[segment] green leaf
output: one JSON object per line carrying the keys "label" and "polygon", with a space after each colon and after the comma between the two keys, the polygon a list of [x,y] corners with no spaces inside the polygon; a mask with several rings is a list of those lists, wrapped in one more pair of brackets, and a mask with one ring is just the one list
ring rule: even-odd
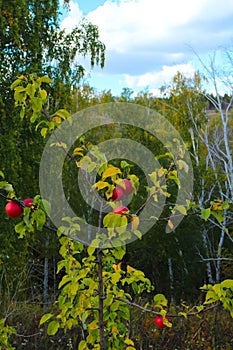
{"label": "green leaf", "polygon": [[130,339],[126,339],[125,342],[125,344],[134,346],[134,342]]}
{"label": "green leaf", "polygon": [[43,210],[39,209],[37,209],[32,213],[32,217],[36,222],[36,226],[39,231],[41,231],[46,221],[46,216]]}
{"label": "green leaf", "polygon": [[186,206],[180,205],[176,205],[174,209],[175,210],[179,211],[181,214],[186,215],[187,215],[187,211],[185,207]]}
{"label": "green leaf", "polygon": [[113,273],[111,276],[111,280],[113,284],[117,284],[121,278],[121,273],[119,272],[115,272],[117,273]]}
{"label": "green leaf", "polygon": [[70,113],[66,110],[64,109],[60,109],[54,113],[53,116],[58,116],[62,118],[62,119],[66,119],[70,117]]}
{"label": "green leaf", "polygon": [[14,90],[15,88],[16,87],[23,82],[22,81],[21,79],[16,79],[10,86],[11,90]]}
{"label": "green leaf", "polygon": [[185,312],[179,312],[178,315],[182,316],[187,319],[187,313]]}
{"label": "green leaf", "polygon": [[95,251],[96,248],[93,246],[88,246],[87,251],[89,256],[92,256]]}
{"label": "green leaf", "polygon": [[43,89],[41,90],[40,91],[40,96],[42,100],[42,101],[46,101],[47,95],[47,91]]}
{"label": "green leaf", "polygon": [[38,80],[39,82],[44,83],[50,84],[52,81],[49,77],[45,76],[41,76],[43,77],[39,77]]}
{"label": "green leaf", "polygon": [[35,94],[36,89],[35,88],[35,84],[28,84],[25,91],[26,91],[26,92],[29,96],[32,100],[33,99]]}
{"label": "green leaf", "polygon": [[222,212],[212,211],[211,212],[211,213],[219,223],[222,223],[224,221],[224,217]]}
{"label": "green leaf", "polygon": [[70,276],[66,275],[64,276],[63,277],[61,281],[58,286],[59,289],[64,285],[69,282],[70,282],[71,278],[70,280]]}
{"label": "green leaf", "polygon": [[25,235],[27,230],[27,226],[25,225],[24,221],[19,222],[16,226],[15,224],[15,232],[19,234],[19,238],[23,238]]}
{"label": "green leaf", "polygon": [[81,341],[78,346],[78,350],[87,350],[88,349],[86,341],[82,340]]}
{"label": "green leaf", "polygon": [[31,101],[32,110],[35,112],[39,113],[41,111],[42,107],[42,102],[41,98],[37,97],[34,97]]}
{"label": "green leaf", "polygon": [[48,128],[42,128],[40,132],[42,137],[46,137],[48,130]]}
{"label": "green leaf", "polygon": [[205,302],[203,303],[207,304],[215,302],[219,300],[219,299],[215,292],[211,290],[212,291],[208,291],[206,295]]}
{"label": "green leaf", "polygon": [[59,326],[59,322],[54,320],[55,321],[50,322],[48,326],[47,333],[49,335],[54,335],[56,334],[58,330],[60,325]]}
{"label": "green leaf", "polygon": [[138,238],[139,239],[141,240],[142,238],[142,233],[138,230],[134,230],[133,232]]}
{"label": "green leaf", "polygon": [[166,297],[162,294],[156,294],[154,297],[154,302],[156,306],[162,306],[166,307],[167,305],[167,301]]}
{"label": "green leaf", "polygon": [[124,256],[126,252],[126,250],[125,246],[119,246],[121,247],[117,247],[112,250],[112,255],[117,259],[122,260],[122,259]]}
{"label": "green leaf", "polygon": [[0,184],[0,189],[2,189],[9,192],[13,192],[13,188],[11,184],[10,184],[6,181],[1,181]]}
{"label": "green leaf", "polygon": [[210,208],[204,209],[206,208],[201,208],[201,217],[206,221],[207,221],[211,213],[211,209]]}
{"label": "green leaf", "polygon": [[46,313],[48,314],[43,315],[41,319],[39,324],[42,325],[43,324],[53,317],[54,315],[50,313]]}
{"label": "green leaf", "polygon": [[17,95],[22,92],[25,92],[26,90],[27,89],[22,86],[17,86],[15,89],[15,94],[17,94]]}
{"label": "green leaf", "polygon": [[76,295],[79,288],[79,284],[76,282],[72,282],[74,283],[70,283],[69,286],[69,291],[72,296],[75,296]]}
{"label": "green leaf", "polygon": [[222,283],[221,281],[221,286],[222,288],[226,288],[233,289],[233,280],[229,279],[224,280]]}

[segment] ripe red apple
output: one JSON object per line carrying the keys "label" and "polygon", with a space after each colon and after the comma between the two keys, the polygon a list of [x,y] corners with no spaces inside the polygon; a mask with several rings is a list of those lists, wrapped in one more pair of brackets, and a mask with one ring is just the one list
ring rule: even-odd
{"label": "ripe red apple", "polygon": [[124,191],[122,187],[115,187],[113,191],[112,198],[113,201],[117,200],[121,200],[124,196]]}
{"label": "ripe red apple", "polygon": [[30,207],[31,203],[33,203],[34,199],[30,198],[27,198],[22,201],[25,203],[26,207]]}
{"label": "ripe red apple", "polygon": [[130,180],[126,179],[125,179],[119,184],[123,189],[125,194],[128,195],[133,192],[133,186]]}
{"label": "ripe red apple", "polygon": [[[154,320],[155,325],[159,328],[165,328],[167,327],[164,323],[163,317],[161,315],[157,315]],[[169,317],[168,316],[164,317],[169,321]]]}
{"label": "ripe red apple", "polygon": [[23,212],[23,208],[15,201],[11,201],[7,203],[5,207],[6,214],[10,217],[13,218],[19,217]]}
{"label": "ripe red apple", "polygon": [[113,213],[123,215],[128,215],[126,214],[130,211],[129,210],[127,207],[123,206],[119,206],[113,209]]}

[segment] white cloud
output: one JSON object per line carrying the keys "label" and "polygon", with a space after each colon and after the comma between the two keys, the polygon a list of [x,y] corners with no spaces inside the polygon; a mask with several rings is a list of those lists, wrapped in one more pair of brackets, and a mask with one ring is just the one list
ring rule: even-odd
{"label": "white cloud", "polygon": [[187,64],[176,65],[170,66],[163,66],[161,71],[155,72],[150,72],[143,74],[139,76],[135,76],[125,75],[125,81],[127,86],[131,88],[136,87],[142,88],[143,87],[149,86],[153,89],[152,90],[159,86],[161,87],[163,85],[170,82],[174,76],[178,71],[182,73],[188,77],[188,76],[192,77],[195,71],[195,70],[191,63],[187,63]]}
{"label": "white cloud", "polygon": [[[227,46],[233,38],[233,27],[232,23],[233,13],[233,0],[161,0],[120,0],[116,1],[106,0],[104,4],[88,14],[86,18],[99,27],[100,38],[107,46],[106,61],[103,73],[107,76],[117,77],[122,76],[130,87],[156,86],[163,84],[175,74],[179,68],[187,68],[190,72],[194,69],[189,62],[193,59],[193,53],[190,46],[200,55],[216,49],[220,46]],[[63,21],[62,26],[72,27],[83,16],[77,4],[71,1],[71,12],[68,18]]]}
{"label": "white cloud", "polygon": [[[192,44],[201,43],[210,46],[213,37],[216,44],[217,36],[221,39],[221,25],[223,29],[227,24],[231,26],[230,17],[232,20],[233,10],[233,5],[232,0],[226,0],[221,2],[218,0],[162,0],[136,0],[126,1],[122,0],[117,3],[115,2],[107,1],[95,10],[88,14],[88,18],[99,27],[101,35],[109,50],[116,52],[129,52],[129,50],[141,50],[150,48],[154,52],[158,51],[165,47],[167,51],[174,51],[174,46],[183,48],[186,43]],[[218,26],[218,32],[216,37],[216,26]],[[209,25],[209,32],[205,30]],[[228,34],[224,30],[224,35]]]}
{"label": "white cloud", "polygon": [[70,6],[70,11],[67,17],[65,17],[60,26],[63,29],[67,29],[68,31],[77,26],[83,17],[83,13],[82,12],[79,8],[79,5],[76,3],[72,1],[70,1],[69,8]]}

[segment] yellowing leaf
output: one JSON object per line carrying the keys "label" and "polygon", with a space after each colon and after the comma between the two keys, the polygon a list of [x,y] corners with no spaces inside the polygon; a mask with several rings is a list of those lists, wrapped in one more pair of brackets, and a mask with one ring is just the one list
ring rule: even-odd
{"label": "yellowing leaf", "polygon": [[53,117],[53,121],[58,124],[62,123],[61,122],[61,118],[59,117],[55,117],[57,116]]}
{"label": "yellowing leaf", "polygon": [[80,341],[82,342],[79,342],[78,350],[86,350],[88,348],[87,345],[86,341],[82,340]]}
{"label": "yellowing leaf", "polygon": [[168,225],[172,230],[174,227],[174,225],[172,221],[171,220],[170,218],[168,221]]}
{"label": "yellowing leaf", "polygon": [[41,132],[42,137],[45,137],[47,133],[48,129],[49,128],[43,128],[42,127]]}
{"label": "yellowing leaf", "polygon": [[158,176],[161,177],[168,171],[162,167],[162,169],[161,167],[158,171]]}
{"label": "yellowing leaf", "polygon": [[110,166],[110,167],[106,169],[102,175],[102,179],[105,180],[106,178],[114,176],[118,174],[121,174],[121,170],[119,168],[112,166]]}
{"label": "yellowing leaf", "polygon": [[117,263],[119,264],[113,264],[112,266],[115,272],[121,270],[121,266],[122,262]]}
{"label": "yellowing leaf", "polygon": [[178,167],[180,170],[183,169],[185,169],[183,170],[187,173],[189,169],[189,167],[186,162],[182,161],[184,160],[178,159],[176,163],[177,163]]}
{"label": "yellowing leaf", "polygon": [[134,344],[133,340],[129,339],[126,339],[125,342],[125,344],[134,346]]}
{"label": "yellowing leaf", "polygon": [[112,333],[115,335],[117,335],[118,331],[117,327],[115,326],[113,327],[112,328]]}
{"label": "yellowing leaf", "polygon": [[133,231],[138,229],[139,223],[140,223],[139,218],[138,216],[134,215],[132,215],[132,218],[131,227]]}
{"label": "yellowing leaf", "polygon": [[187,213],[187,212],[186,208],[182,205],[176,205],[174,209],[175,209],[181,213],[181,214],[186,215]]}
{"label": "yellowing leaf", "polygon": [[42,89],[41,91],[40,89],[40,95],[43,101],[45,101],[47,97],[47,93],[46,90]]}
{"label": "yellowing leaf", "polygon": [[88,329],[89,328],[91,330],[93,330],[98,329],[98,325],[96,321],[92,321],[89,325]]}
{"label": "yellowing leaf", "polygon": [[101,181],[99,181],[92,186],[95,188],[97,188],[98,191],[106,187],[108,187],[109,183],[107,182]]}
{"label": "yellowing leaf", "polygon": [[78,147],[74,149],[73,154],[75,155],[79,155],[83,156],[83,148],[79,147]]}
{"label": "yellowing leaf", "polygon": [[135,270],[131,267],[132,266],[127,265],[127,273],[129,273],[129,274],[133,271]]}
{"label": "yellowing leaf", "polygon": [[57,111],[54,113],[54,117],[56,115],[63,119],[66,119],[70,117],[70,113],[66,110],[65,109],[61,109]]}

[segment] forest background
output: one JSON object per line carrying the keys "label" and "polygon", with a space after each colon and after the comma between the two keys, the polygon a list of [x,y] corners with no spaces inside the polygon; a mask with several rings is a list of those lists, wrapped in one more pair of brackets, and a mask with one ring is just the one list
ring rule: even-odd
{"label": "forest background", "polygon": [[[203,301],[203,294],[199,287],[209,283],[214,284],[232,278],[233,245],[232,224],[233,175],[232,154],[232,103],[233,99],[232,82],[233,55],[231,50],[224,53],[227,63],[223,73],[215,64],[214,58],[191,78],[177,72],[170,85],[161,87],[161,97],[155,97],[147,91],[136,94],[126,87],[119,96],[113,96],[110,90],[98,92],[87,84],[83,86],[84,68],[78,64],[77,57],[89,56],[92,66],[99,65],[104,69],[104,44],[100,40],[97,27],[84,21],[68,35],[59,29],[59,2],[55,0],[45,1],[12,1],[1,1],[0,24],[1,52],[0,142],[1,162],[0,168],[2,180],[13,184],[17,198],[33,197],[39,193],[39,169],[41,157],[46,141],[35,129],[27,118],[22,119],[14,101],[14,92],[9,87],[20,76],[33,74],[49,76],[52,80],[49,89],[49,112],[64,108],[71,114],[89,107],[110,102],[124,102],[137,104],[156,110],[171,122],[185,141],[192,158],[194,174],[194,200],[202,210],[202,217],[195,213],[184,218],[181,224],[170,234],[165,233],[166,222],[162,219],[141,239],[129,244],[123,262],[143,271],[154,287],[152,294],[161,293],[167,296],[171,312],[185,305],[195,305]],[[55,233],[45,228],[40,232],[34,232],[20,239],[15,230],[15,226],[20,220],[7,218],[4,208],[6,203],[2,195],[0,203],[0,273],[1,279],[0,292],[1,296],[0,311],[4,326],[14,326],[17,332],[9,337],[11,344],[17,349],[74,349],[79,335],[75,327],[65,333],[61,330],[55,335],[47,336],[46,327],[38,325],[42,315],[53,308],[60,292],[58,286],[63,276],[62,272],[56,273],[58,263],[61,259],[59,239]],[[137,340],[138,349],[176,348],[183,349],[230,349],[233,343],[232,318],[224,309],[217,308],[205,313],[201,318],[175,319],[173,327],[162,331],[155,328],[152,315],[137,311],[133,311],[129,327],[132,337]],[[136,128],[124,128],[120,133],[139,141],[152,151],[161,147],[158,141]],[[67,190],[75,210],[85,216],[87,209],[80,193],[75,192],[74,183]],[[86,136],[88,142],[95,144],[103,140],[103,134],[95,130]],[[226,200],[231,204],[223,212],[223,220],[220,225],[217,215]],[[209,95],[203,88],[206,78],[216,92]],[[220,95],[218,83],[225,84],[226,94]],[[137,194],[138,201],[143,195],[143,183]],[[216,217],[207,215],[210,207],[216,212]],[[138,177],[143,177],[138,168],[134,171]],[[64,175],[72,179],[72,171]]]}

